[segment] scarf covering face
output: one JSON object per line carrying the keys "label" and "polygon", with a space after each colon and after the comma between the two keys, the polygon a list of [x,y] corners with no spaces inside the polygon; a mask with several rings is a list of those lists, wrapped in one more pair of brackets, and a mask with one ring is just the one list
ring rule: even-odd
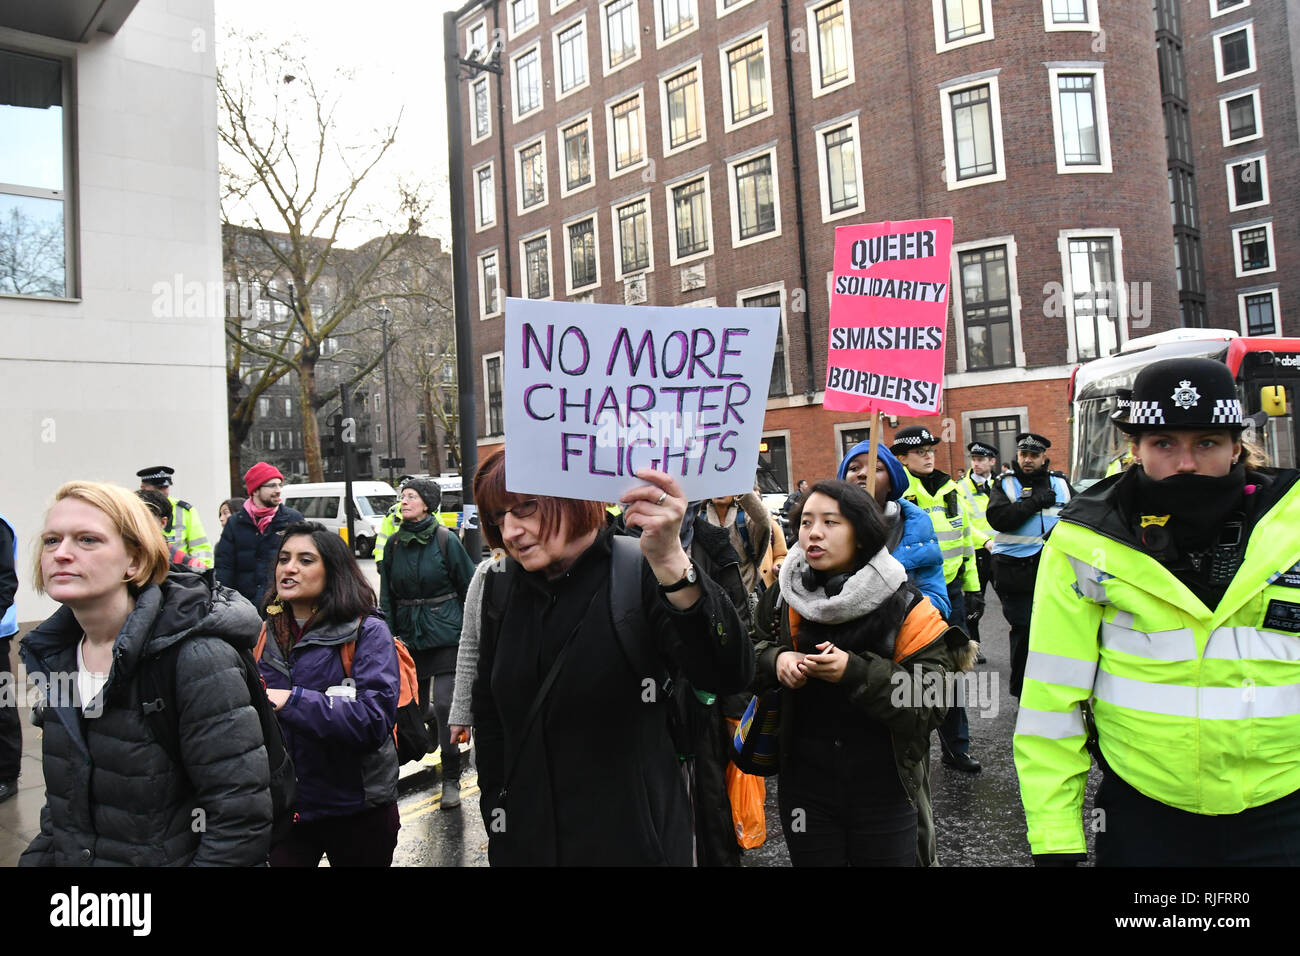
{"label": "scarf covering face", "polygon": [[279,506],[258,507],[253,504],[252,497],[245,499],[244,508],[257,527],[259,534],[265,534],[266,530],[273,518]]}
{"label": "scarf covering face", "polygon": [[904,567],[883,548],[864,566],[850,577],[839,594],[829,598],[820,586],[810,592],[803,584],[802,575],[809,567],[802,545],[796,543],[790,547],[780,573],[779,583],[782,595],[791,607],[803,618],[823,624],[839,624],[860,618],[874,611],[897,591],[908,580]]}

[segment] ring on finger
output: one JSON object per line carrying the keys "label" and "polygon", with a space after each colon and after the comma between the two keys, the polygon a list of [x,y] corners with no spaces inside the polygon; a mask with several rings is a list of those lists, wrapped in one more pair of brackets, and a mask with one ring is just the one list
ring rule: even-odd
{"label": "ring on finger", "polygon": [[667,496],[666,492],[662,492],[658,499],[656,500],[655,504],[658,506],[663,504]]}

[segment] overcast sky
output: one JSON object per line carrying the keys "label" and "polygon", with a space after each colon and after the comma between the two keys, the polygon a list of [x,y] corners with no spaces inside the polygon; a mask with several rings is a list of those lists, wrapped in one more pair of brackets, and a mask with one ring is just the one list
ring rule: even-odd
{"label": "overcast sky", "polygon": [[[336,118],[340,142],[362,144],[372,130],[393,120],[403,110],[396,141],[381,165],[374,170],[368,201],[380,206],[390,205],[395,181],[424,182],[433,201],[431,215],[421,232],[448,240],[451,236],[448,209],[445,101],[442,52],[443,13],[461,8],[465,0],[348,0],[215,0],[219,38],[227,27],[245,32],[260,31],[273,40],[297,38],[311,65],[313,80],[321,86],[336,67],[354,71],[355,79],[342,94]],[[365,232],[344,236],[344,245],[355,245],[371,237]]]}

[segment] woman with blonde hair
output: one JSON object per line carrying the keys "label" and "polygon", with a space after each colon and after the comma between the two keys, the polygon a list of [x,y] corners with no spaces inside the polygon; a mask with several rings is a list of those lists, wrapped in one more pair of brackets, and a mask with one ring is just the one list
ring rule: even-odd
{"label": "woman with blonde hair", "polygon": [[[21,641],[21,654],[32,682],[45,689],[46,700],[33,711],[33,722],[44,729],[42,745],[47,801],[41,813],[41,830],[20,860],[20,865],[255,865],[266,861],[271,834],[272,804],[262,730],[235,647],[252,647],[261,626],[255,608],[238,594],[216,584],[211,575],[169,568],[169,551],[159,526],[143,502],[128,490],[110,484],[76,481],[61,486],[45,518],[34,560],[34,586],[63,606]],[[180,762],[175,762],[155,736],[138,688],[141,670],[174,645],[179,645],[167,659],[174,662]]]}

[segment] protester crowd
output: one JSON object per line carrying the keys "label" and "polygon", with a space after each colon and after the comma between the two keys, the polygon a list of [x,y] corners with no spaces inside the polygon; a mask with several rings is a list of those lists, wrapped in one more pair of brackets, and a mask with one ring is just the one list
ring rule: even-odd
{"label": "protester crowd", "polygon": [[[1212,360],[1174,359],[1144,368],[1116,416],[1133,461],[1080,494],[1050,463],[1048,438],[1024,431],[1000,472],[996,447],[972,441],[966,473],[953,477],[935,468],[936,436],[920,425],[848,449],[835,476],[809,476],[781,508],[791,541],[754,491],[690,502],[674,477],[649,469],[616,505],[508,492],[504,451],[488,456],[474,477],[474,496],[492,557],[476,563],[439,518],[441,491],[432,479],[407,478],[376,550],[377,594],[343,539],[283,504],[284,475],[263,461],[244,474],[244,497],[221,502],[214,548],[193,505],[171,497],[172,467],[142,468],[138,493],[111,484],[73,480],[56,490],[36,546],[29,582],[61,607],[20,641],[23,664],[49,691],[31,719],[41,728],[46,804],[22,865],[390,865],[398,838],[398,766],[438,750],[444,811],[460,807],[461,746],[473,744],[492,865],[732,865],[761,839],[765,779],[775,779],[784,840],[793,865],[935,865],[943,861],[930,800],[930,742],[937,737],[944,765],[960,773],[980,773],[961,701],[924,694],[922,684],[982,664],[979,624],[991,584],[1010,627],[1011,692],[1019,701],[1014,753],[1035,864],[1060,867],[1088,860],[1082,820],[1084,783],[1094,761],[1103,774],[1096,805],[1109,815],[1094,849],[1098,865],[1292,864],[1300,861],[1300,762],[1289,742],[1300,721],[1290,690],[1300,682],[1299,471],[1266,468],[1250,446],[1231,374]],[[0,516],[0,654],[18,632],[13,598],[23,577],[13,528]],[[17,792],[21,732],[15,707],[0,707],[0,803]]]}

